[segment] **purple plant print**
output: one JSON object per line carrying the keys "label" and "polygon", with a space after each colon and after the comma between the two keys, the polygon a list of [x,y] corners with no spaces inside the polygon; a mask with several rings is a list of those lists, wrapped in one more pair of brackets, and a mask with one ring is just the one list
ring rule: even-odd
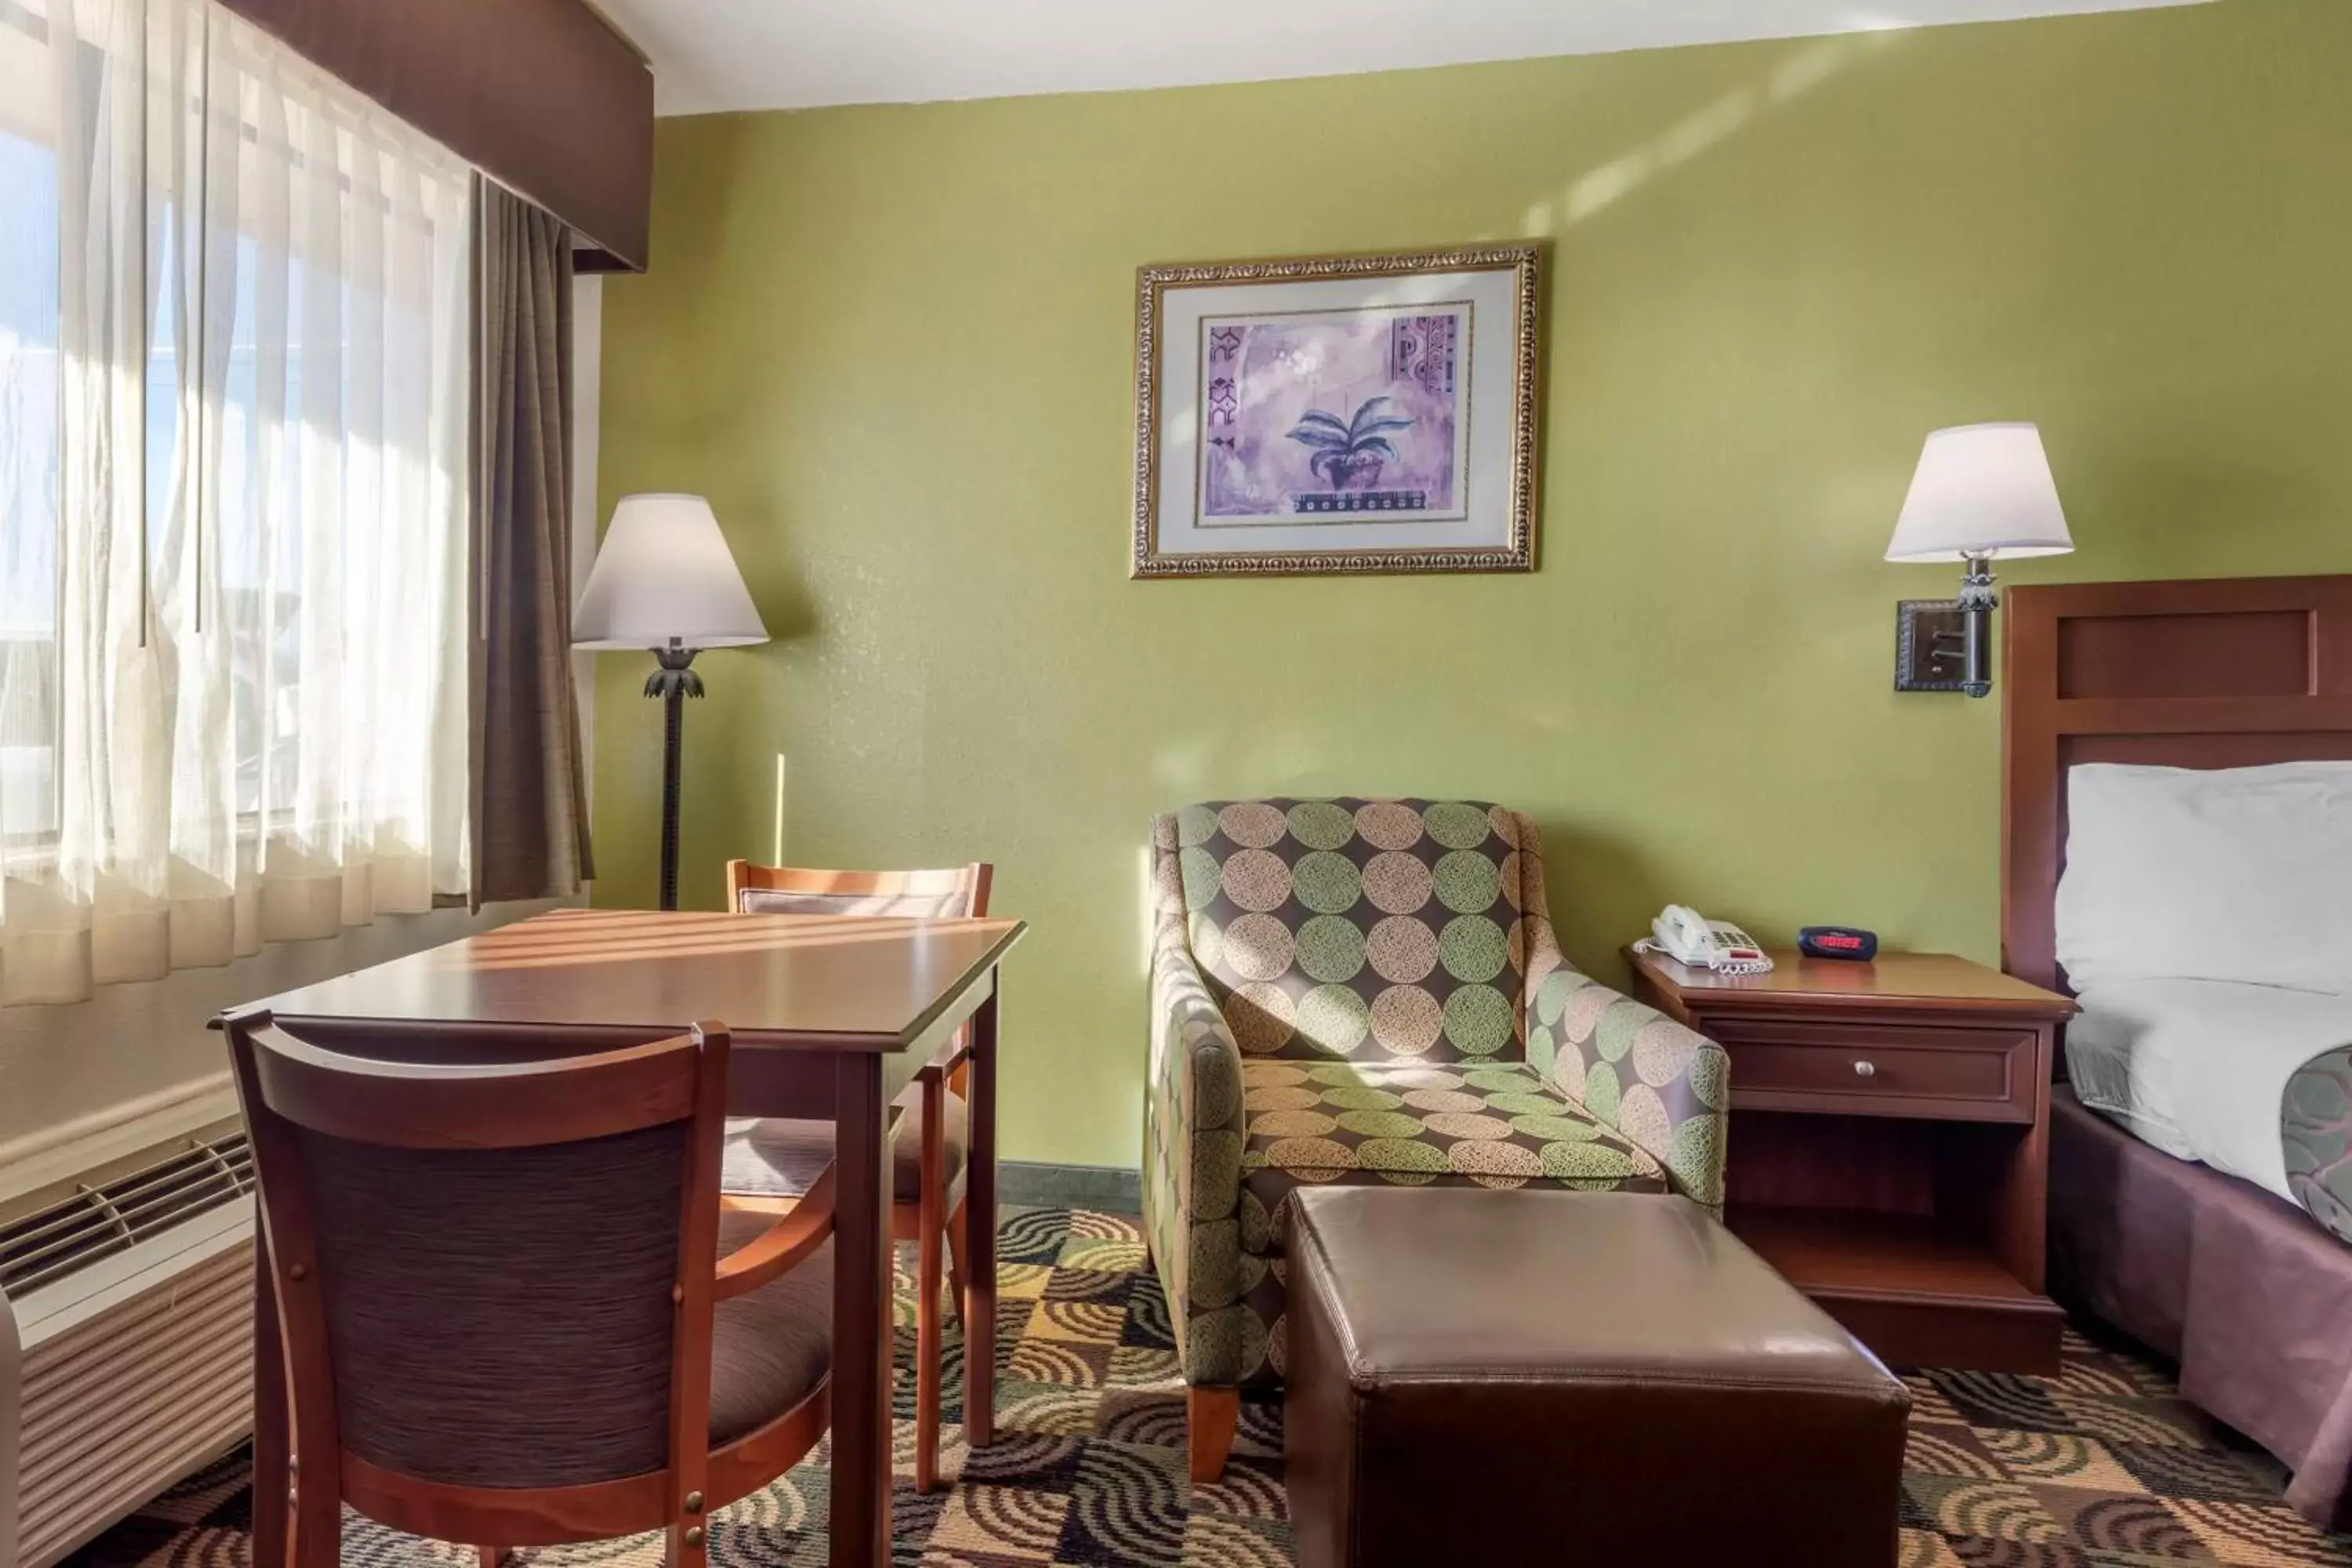
{"label": "purple plant print", "polygon": [[1346,421],[1318,409],[1309,409],[1286,437],[1314,449],[1308,470],[1326,479],[1334,492],[1343,491],[1360,478],[1367,488],[1377,484],[1385,461],[1396,459],[1398,453],[1387,433],[1410,429],[1414,420],[1383,414],[1391,400],[1385,395],[1369,399]]}
{"label": "purple plant print", "polygon": [[1386,519],[1405,522],[1465,516],[1462,480],[1467,408],[1458,390],[1457,346],[1467,341],[1467,303],[1341,310],[1277,317],[1211,320],[1202,323],[1201,522],[1283,518],[1313,522]]}

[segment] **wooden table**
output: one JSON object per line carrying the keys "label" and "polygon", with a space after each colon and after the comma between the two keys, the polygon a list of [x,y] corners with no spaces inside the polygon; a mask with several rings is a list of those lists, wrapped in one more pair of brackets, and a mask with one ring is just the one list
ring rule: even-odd
{"label": "wooden table", "polygon": [[[341,1050],[381,1054],[446,1053],[448,1026],[462,1026],[479,1056],[515,1059],[664,1038],[698,1018],[720,1020],[733,1032],[730,1112],[834,1120],[837,1123],[830,1562],[837,1568],[878,1568],[890,1561],[891,1101],[917,1070],[968,1018],[971,1024],[967,1191],[970,1258],[964,1301],[966,1437],[975,1448],[992,1442],[995,1249],[995,1121],[999,963],[1026,928],[1013,920],[919,920],[620,910],[560,910],[277,996],[263,1005],[292,1032]],[[257,1268],[253,1562],[285,1563],[289,1460],[289,1437],[273,1283],[266,1259]]]}
{"label": "wooden table", "polygon": [[1731,1109],[1727,1214],[1728,1226],[1884,1358],[1897,1363],[2054,1374],[2063,1315],[2044,1293],[2048,1113],[2054,1031],[2076,1008],[2067,998],[1953,955],[1882,952],[1874,963],[1806,958],[1792,950],[1773,950],[1770,973],[1734,977],[1690,968],[1660,954],[1628,951],[1636,995],[1723,1045],[1730,1056]]}

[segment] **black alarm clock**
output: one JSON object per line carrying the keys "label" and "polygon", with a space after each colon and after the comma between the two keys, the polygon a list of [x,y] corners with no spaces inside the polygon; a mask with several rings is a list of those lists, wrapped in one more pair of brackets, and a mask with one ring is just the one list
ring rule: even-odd
{"label": "black alarm clock", "polygon": [[1874,959],[1878,948],[1878,939],[1874,932],[1866,930],[1832,926],[1814,926],[1801,929],[1799,935],[1800,952],[1809,957],[1865,962]]}

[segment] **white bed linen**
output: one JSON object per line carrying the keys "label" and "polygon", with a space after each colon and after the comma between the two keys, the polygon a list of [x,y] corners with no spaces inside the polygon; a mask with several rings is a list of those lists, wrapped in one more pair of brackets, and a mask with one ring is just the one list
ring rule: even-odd
{"label": "white bed linen", "polygon": [[2352,1042],[2352,995],[2224,982],[2172,979],[2120,982],[2085,991],[2077,997],[2084,1011],[2065,1027],[2070,1076],[2078,1100],[2154,1147],[2253,1183],[2289,1200],[2279,1119],[2282,1095],[2293,1073],[2323,1052]]}

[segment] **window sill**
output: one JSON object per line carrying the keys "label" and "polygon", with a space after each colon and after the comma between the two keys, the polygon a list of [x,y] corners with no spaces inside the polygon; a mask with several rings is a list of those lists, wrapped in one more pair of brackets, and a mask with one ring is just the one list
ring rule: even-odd
{"label": "window sill", "polygon": [[[207,1023],[221,1009],[396,958],[583,900],[515,901],[486,907],[478,914],[460,908],[388,917],[318,940],[278,942],[223,966],[180,969],[157,980],[111,984],[86,1001],[0,1007],[0,1204],[51,1178],[37,1174],[58,1160],[86,1169],[77,1146],[111,1142],[110,1131],[152,1117],[161,1124],[214,1089],[226,1087],[225,1047]],[[155,1137],[173,1135],[166,1125]]]}

